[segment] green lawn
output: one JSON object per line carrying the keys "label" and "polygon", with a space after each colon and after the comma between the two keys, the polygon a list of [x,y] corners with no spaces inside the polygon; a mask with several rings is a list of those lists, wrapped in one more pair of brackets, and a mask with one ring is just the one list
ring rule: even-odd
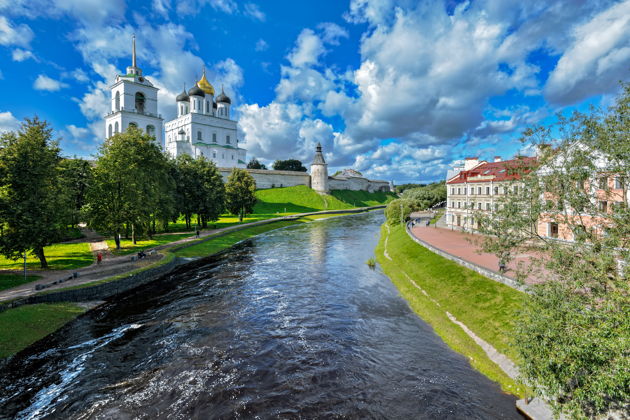
{"label": "green lawn", "polygon": [[362,191],[340,190],[334,190],[330,193],[335,199],[348,204],[352,207],[362,207],[375,206],[385,204],[394,199],[397,198],[396,194],[389,192],[370,192]]}
{"label": "green lawn", "polygon": [[10,356],[58,329],[66,323],[85,311],[84,309],[74,304],[66,303],[57,303],[55,304],[42,304],[26,305],[5,311],[0,313],[0,358]]}
{"label": "green lawn", "polygon": [[[90,265],[93,261],[93,257],[88,243],[71,243],[69,244],[56,244],[45,247],[44,252],[50,269],[59,270],[74,269]],[[0,269],[23,269],[23,259],[12,260],[0,255]],[[34,254],[27,254],[27,269],[40,269],[39,259]]]}
{"label": "green lawn", "polygon": [[[392,280],[411,307],[419,316],[432,325],[437,334],[452,348],[468,357],[472,366],[490,378],[500,383],[505,391],[518,395],[524,395],[524,389],[505,374],[461,328],[450,321],[445,312],[449,312],[462,322],[476,334],[514,361],[518,360],[517,354],[511,345],[511,339],[513,324],[516,320],[516,314],[527,295],[483,276],[454,262],[435,254],[411,240],[401,226],[390,227],[391,231],[388,235],[384,225],[381,232],[381,239],[376,250],[377,259],[384,272]],[[430,296],[425,296],[410,280],[407,275]],[[392,260],[387,259],[384,254],[386,236],[387,238],[387,252]]]}
{"label": "green lawn", "polygon": [[8,289],[27,283],[34,281],[41,277],[27,274],[26,280],[22,274],[0,274],[0,291]]}

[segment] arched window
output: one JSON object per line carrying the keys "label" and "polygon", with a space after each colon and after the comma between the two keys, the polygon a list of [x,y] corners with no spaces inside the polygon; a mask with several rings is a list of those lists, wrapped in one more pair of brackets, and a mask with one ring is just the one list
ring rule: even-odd
{"label": "arched window", "polygon": [[137,123],[134,122],[130,122],[128,126],[131,127],[137,128],[138,126],[137,127]]}
{"label": "arched window", "polygon": [[144,113],[145,105],[145,97],[143,93],[139,92],[138,91],[135,95],[135,107],[137,112],[140,113]]}
{"label": "arched window", "polygon": [[116,120],[114,128],[114,132],[117,133],[119,132],[119,124]]}
{"label": "arched window", "polygon": [[120,92],[117,91],[115,95],[115,111],[119,111],[120,109]]}
{"label": "arched window", "polygon": [[206,107],[205,112],[208,113],[210,112],[209,101],[206,101]]}
{"label": "arched window", "polygon": [[112,137],[112,126],[113,125],[109,124],[108,129],[108,137]]}
{"label": "arched window", "polygon": [[155,127],[152,125],[147,125],[146,128],[146,132],[147,134],[155,137]]}
{"label": "arched window", "polygon": [[199,131],[197,133],[197,140],[200,140],[201,142],[202,138],[202,133],[203,132]]}

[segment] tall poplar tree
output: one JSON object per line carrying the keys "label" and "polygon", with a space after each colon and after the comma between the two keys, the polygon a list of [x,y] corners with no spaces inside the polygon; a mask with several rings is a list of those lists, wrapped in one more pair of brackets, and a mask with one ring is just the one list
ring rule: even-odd
{"label": "tall poplar tree", "polygon": [[18,132],[8,132],[0,135],[0,252],[8,258],[16,259],[21,257],[24,252],[32,252],[37,256],[43,269],[48,267],[44,251],[44,247],[60,239],[66,227],[64,218],[68,213],[69,203],[64,200],[59,183],[59,173],[58,166],[61,159],[58,144],[52,138],[52,130],[47,123],[36,118],[25,120]]}

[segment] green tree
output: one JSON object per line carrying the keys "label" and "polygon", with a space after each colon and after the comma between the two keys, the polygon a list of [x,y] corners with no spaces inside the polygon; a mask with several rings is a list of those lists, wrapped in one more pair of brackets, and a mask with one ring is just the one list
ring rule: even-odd
{"label": "green tree", "polygon": [[36,118],[26,119],[17,132],[8,132],[0,135],[0,252],[8,258],[16,259],[22,256],[24,252],[31,251],[37,256],[43,269],[48,267],[44,251],[44,247],[60,239],[66,228],[65,217],[68,213],[68,203],[64,200],[59,183],[59,172],[60,152],[57,142],[52,140],[52,130],[47,123]]}
{"label": "green tree", "polygon": [[290,159],[288,160],[276,160],[272,166],[274,170],[298,171],[303,172],[307,172],[307,169],[303,165],[301,161],[294,159]]}
{"label": "green tree", "polygon": [[247,169],[260,169],[265,170],[267,169],[265,165],[259,162],[256,158],[252,158],[248,164],[247,165]]}
{"label": "green tree", "polygon": [[80,223],[81,209],[86,203],[87,193],[92,177],[92,169],[89,161],[78,158],[69,158],[61,160],[59,164],[60,178],[60,182],[64,198],[69,204],[68,224],[76,226]]}
{"label": "green tree", "polygon": [[[541,149],[536,170],[520,169],[521,180],[514,185],[519,187],[503,198],[499,210],[491,215],[477,214],[481,232],[487,234],[483,248],[505,259],[522,252],[542,256],[534,260],[534,265],[545,268],[539,274],[545,281],[530,287],[530,296],[518,318],[514,343],[521,356],[521,372],[524,379],[538,395],[548,400],[556,410],[578,418],[599,416],[611,410],[627,412],[630,399],[630,319],[628,315],[630,308],[630,217],[627,181],[630,177],[630,109],[630,87],[626,85],[616,104],[606,112],[594,110],[588,115],[577,113],[568,118],[559,115],[555,126],[534,128],[526,131],[523,140],[537,145]],[[572,235],[574,242],[567,244],[537,233],[536,222],[556,223]],[[610,188],[613,178],[617,178],[621,188]]]}
{"label": "green tree", "polygon": [[434,183],[419,187],[415,187],[404,190],[401,195],[401,198],[415,200],[418,204],[419,209],[427,209],[437,204],[446,200],[447,193],[446,192],[446,185],[444,180],[440,182]]}
{"label": "green tree", "polygon": [[416,200],[406,199],[396,199],[389,202],[385,210],[385,214],[388,224],[393,225],[408,221],[411,213],[415,211],[420,210],[420,204]]}
{"label": "green tree", "polygon": [[120,236],[127,228],[131,229],[132,239],[135,243],[137,234],[146,232],[150,233],[151,224],[157,217],[172,213],[169,209],[164,210],[164,206],[170,206],[172,201],[169,197],[174,189],[174,184],[170,174],[168,160],[152,137],[131,126],[126,132],[117,134],[106,140],[99,150],[99,154],[95,164],[93,183],[88,192],[88,203],[86,207],[86,215],[91,226],[95,229],[113,233],[117,248],[120,248]]}
{"label": "green tree", "polygon": [[245,215],[251,213],[256,202],[255,192],[256,188],[256,184],[254,179],[246,170],[234,168],[231,173],[225,186],[226,194],[226,206],[229,212],[239,216],[239,221],[242,221]]}

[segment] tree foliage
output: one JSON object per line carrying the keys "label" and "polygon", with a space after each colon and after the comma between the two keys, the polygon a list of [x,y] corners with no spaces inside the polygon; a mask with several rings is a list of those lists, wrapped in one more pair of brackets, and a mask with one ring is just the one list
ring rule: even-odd
{"label": "tree foliage", "polygon": [[78,158],[67,158],[60,161],[59,166],[61,187],[68,204],[68,225],[77,226],[81,220],[81,209],[86,203],[88,189],[91,183],[92,175],[92,169],[89,161]]}
{"label": "tree foliage", "polygon": [[303,165],[301,161],[294,159],[289,159],[287,160],[276,160],[272,166],[274,170],[281,170],[292,171],[307,172],[307,169]]}
{"label": "tree foliage", "polygon": [[267,168],[264,164],[260,163],[256,158],[252,158],[248,164],[247,165],[247,169],[257,169],[266,170]]}
{"label": "tree foliage", "polygon": [[0,138],[0,252],[9,258],[18,259],[25,251],[32,251],[39,259],[42,268],[47,268],[47,262],[44,253],[44,247],[60,239],[65,230],[69,206],[64,197],[59,175],[60,152],[57,142],[52,140],[52,130],[47,123],[35,118],[25,120],[18,132],[6,132]]}
{"label": "tree foliage", "polygon": [[[541,146],[549,144],[554,146],[539,155],[539,167],[533,171],[523,171],[518,190],[503,197],[499,210],[490,215],[477,214],[481,232],[487,234],[483,249],[508,260],[518,253],[526,252],[542,257],[534,259],[534,265],[545,268],[539,275],[546,281],[530,288],[531,294],[516,324],[515,345],[522,358],[521,372],[525,380],[537,394],[549,400],[557,411],[562,411],[574,417],[595,417],[609,411],[628,412],[630,397],[630,316],[629,280],[630,276],[630,213],[628,207],[628,181],[630,177],[630,87],[626,85],[616,104],[605,113],[594,109],[588,116],[577,112],[567,119],[559,114],[556,126],[532,128],[526,131],[523,140]],[[536,221],[556,223],[573,238],[573,243],[564,243],[537,233]],[[619,200],[619,190],[609,187],[614,176],[621,181],[623,201]],[[601,203],[615,203],[612,208]]]}
{"label": "tree foliage", "polygon": [[172,214],[173,199],[172,194],[174,187],[173,180],[169,172],[168,160],[152,137],[130,126],[126,132],[117,134],[106,140],[100,149],[94,170],[93,182],[88,194],[88,204],[86,208],[86,217],[93,228],[114,234],[117,246],[120,247],[119,236],[126,228],[131,228],[133,241],[138,233],[151,232],[151,226],[157,217]]}
{"label": "tree foliage", "polygon": [[424,186],[411,188],[404,190],[401,195],[401,198],[417,201],[416,207],[422,210],[427,209],[437,204],[446,200],[447,193],[445,181],[433,183]]}
{"label": "tree foliage", "polygon": [[415,200],[402,198],[400,199],[396,199],[389,202],[385,210],[385,214],[388,224],[393,225],[408,221],[411,213],[420,210],[419,203]]}
{"label": "tree foliage", "polygon": [[234,168],[231,173],[225,186],[226,194],[226,206],[229,212],[239,216],[239,221],[242,221],[245,215],[251,213],[256,202],[255,192],[256,188],[256,184],[254,178],[246,171],[242,169]]}

